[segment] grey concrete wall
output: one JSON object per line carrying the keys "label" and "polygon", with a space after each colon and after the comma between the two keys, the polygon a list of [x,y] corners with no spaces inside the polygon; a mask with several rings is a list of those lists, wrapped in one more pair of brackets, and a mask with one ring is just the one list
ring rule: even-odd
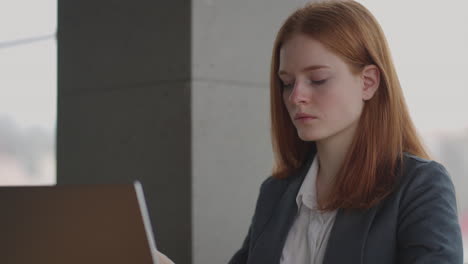
{"label": "grey concrete wall", "polygon": [[258,0],[254,1],[206,0],[194,0],[192,18],[193,22],[192,43],[192,113],[193,199],[192,204],[193,216],[193,258],[195,264],[227,263],[228,260],[240,246],[248,229],[261,182],[270,175],[273,159],[270,141],[269,92],[269,74],[272,46],[276,33],[284,19],[296,8],[303,5],[306,1]]}
{"label": "grey concrete wall", "polygon": [[191,70],[190,39],[190,1],[95,1],[87,0],[73,1],[59,0],[58,39],[58,116],[57,139],[57,184],[84,183],[110,183],[131,182],[136,178],[142,182],[151,216],[157,244],[160,250],[169,255],[177,263],[191,263],[191,157],[190,74]]}

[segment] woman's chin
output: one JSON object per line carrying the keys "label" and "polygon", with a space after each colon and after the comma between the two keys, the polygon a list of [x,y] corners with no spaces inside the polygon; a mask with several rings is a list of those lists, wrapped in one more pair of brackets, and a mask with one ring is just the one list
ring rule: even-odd
{"label": "woman's chin", "polygon": [[299,131],[298,135],[301,140],[306,141],[318,141],[323,138],[322,136],[312,133],[300,133]]}

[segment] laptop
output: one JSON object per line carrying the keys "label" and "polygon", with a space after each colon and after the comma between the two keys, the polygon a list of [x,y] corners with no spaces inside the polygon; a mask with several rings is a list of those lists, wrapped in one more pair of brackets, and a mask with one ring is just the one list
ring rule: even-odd
{"label": "laptop", "polygon": [[142,263],[157,264],[156,246],[142,188],[138,181],[133,184],[87,185],[75,185],[20,187],[0,187],[0,263],[7,264],[98,264],[108,263],[117,264]]}

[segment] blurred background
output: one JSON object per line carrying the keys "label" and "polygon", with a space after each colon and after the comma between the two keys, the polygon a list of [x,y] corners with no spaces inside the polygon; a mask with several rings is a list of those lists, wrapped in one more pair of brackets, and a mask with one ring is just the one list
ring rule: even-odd
{"label": "blurred background", "polygon": [[[0,185],[48,185],[55,184],[129,182],[135,179],[142,181],[148,203],[158,247],[177,263],[225,263],[240,246],[249,226],[260,184],[270,174],[273,158],[271,151],[269,130],[268,79],[272,44],[278,27],[292,11],[308,1],[253,0],[129,1],[1,0],[0,5]],[[463,191],[468,185],[468,115],[466,70],[468,66],[468,16],[468,2],[463,0],[433,1],[390,1],[360,0],[380,22],[386,34],[412,117],[434,159],[444,164],[449,171],[456,186],[460,219],[464,240],[468,242],[468,194]]]}

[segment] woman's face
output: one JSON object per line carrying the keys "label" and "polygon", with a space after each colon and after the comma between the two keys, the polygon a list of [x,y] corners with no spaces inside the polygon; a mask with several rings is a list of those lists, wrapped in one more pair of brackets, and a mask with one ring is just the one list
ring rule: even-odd
{"label": "woman's face", "polygon": [[278,74],[283,86],[283,100],[291,119],[297,130],[298,136],[305,141],[318,141],[352,130],[356,127],[363,108],[365,98],[369,96],[368,92],[364,91],[365,81],[360,74],[354,76],[348,66],[342,59],[327,49],[319,42],[305,35],[297,34],[283,44],[280,50],[280,62]]}

